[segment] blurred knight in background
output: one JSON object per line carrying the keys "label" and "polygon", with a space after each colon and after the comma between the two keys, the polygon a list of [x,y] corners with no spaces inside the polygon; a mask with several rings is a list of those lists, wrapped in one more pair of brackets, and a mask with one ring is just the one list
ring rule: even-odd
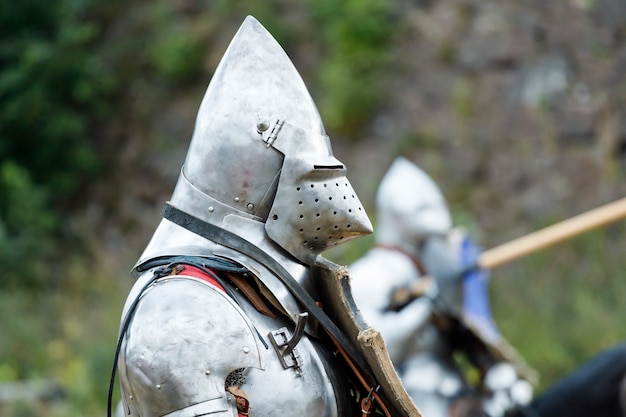
{"label": "blurred knight in background", "polygon": [[376,198],[378,220],[375,235],[376,245],[349,267],[354,298],[365,319],[383,334],[392,361],[408,392],[425,417],[489,416],[496,417],[615,416],[621,416],[620,385],[626,371],[626,345],[619,345],[600,354],[564,378],[544,393],[533,399],[532,383],[536,383],[536,374],[499,332],[491,316],[487,289],[489,272],[475,268],[480,250],[460,228],[453,228],[446,202],[435,182],[419,168],[404,158],[396,158],[382,180]]}
{"label": "blurred knight in background", "polygon": [[[318,305],[322,285],[316,273],[332,264],[317,255],[325,249],[372,231],[370,221],[346,176],[345,166],[334,157],[316,107],[294,65],[271,35],[253,18],[248,16],[236,34],[214,74],[200,108],[190,147],[173,195],[164,208],[162,220],[132,273],[137,279],[124,308],[116,356],[122,393],[120,415],[149,417],[228,416],[280,417],[390,415],[377,400],[379,385],[363,386],[360,371],[371,380],[367,366],[344,334]],[[111,387],[116,377],[114,366]]]}
{"label": "blurred knight in background", "polygon": [[[453,227],[445,199],[432,179],[419,168],[403,157],[394,161],[381,182],[376,197],[378,222],[375,232],[376,245],[363,257],[349,267],[355,301],[369,324],[381,331],[393,362],[409,394],[425,416],[440,417],[451,415],[479,415],[502,416],[507,410],[531,400],[533,373],[501,336],[491,317],[487,292],[488,274],[484,271],[466,269],[475,263],[479,250],[461,230]],[[466,367],[459,366],[459,352]],[[477,381],[469,381],[468,374]]]}

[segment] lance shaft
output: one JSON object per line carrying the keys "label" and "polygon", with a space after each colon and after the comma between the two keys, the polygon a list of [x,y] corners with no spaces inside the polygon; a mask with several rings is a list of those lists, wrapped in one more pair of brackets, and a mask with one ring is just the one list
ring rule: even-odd
{"label": "lance shaft", "polygon": [[531,253],[566,240],[590,230],[612,223],[626,217],[626,197],[584,213],[521,237],[483,252],[478,259],[477,266],[483,269],[491,269],[519,258]]}

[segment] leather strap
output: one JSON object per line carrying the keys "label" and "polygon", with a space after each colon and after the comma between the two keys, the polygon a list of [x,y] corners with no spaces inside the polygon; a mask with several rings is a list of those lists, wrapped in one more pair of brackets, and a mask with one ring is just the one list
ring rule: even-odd
{"label": "leather strap", "polygon": [[381,410],[385,415],[387,417],[392,417],[388,409],[384,403],[378,392],[380,385],[370,385],[363,375],[359,371],[351,359],[347,354],[343,347],[339,345],[335,339],[331,337],[331,339],[335,345],[339,353],[344,359],[366,391],[368,391],[368,395],[362,398],[360,403],[361,409],[362,417],[366,417],[371,414],[374,408],[375,401],[376,399]]}
{"label": "leather strap", "polygon": [[423,276],[429,275],[422,261],[416,256],[412,253],[400,247],[395,245],[381,244],[376,244],[376,247],[388,250],[395,251],[399,252],[407,256],[411,261],[422,277]]}
{"label": "leather strap", "polygon": [[356,376],[366,379],[367,386],[377,386],[376,380],[370,367],[347,336],[337,326],[316,303],[314,299],[306,291],[290,274],[283,266],[261,249],[243,238],[227,230],[206,222],[180,210],[166,202],[161,215],[166,219],[204,238],[229,248],[248,255],[260,263],[277,276],[290,292],[319,323],[341,349],[359,371]]}
{"label": "leather strap", "polygon": [[262,297],[256,289],[244,278],[240,275],[235,274],[227,272],[225,274],[228,278],[246,297],[255,308],[261,313],[271,318],[275,318],[276,316],[273,312],[268,306],[265,302]]}

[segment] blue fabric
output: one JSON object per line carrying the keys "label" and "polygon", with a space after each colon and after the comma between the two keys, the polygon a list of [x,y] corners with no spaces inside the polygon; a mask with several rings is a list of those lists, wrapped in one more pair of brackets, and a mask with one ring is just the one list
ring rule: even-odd
{"label": "blue fabric", "polygon": [[[463,279],[463,309],[466,319],[478,329],[484,336],[493,341],[495,341],[501,337],[499,330],[494,322],[491,314],[488,290],[488,284],[490,275],[488,271],[477,268],[473,268],[464,274]],[[469,238],[465,237],[461,245],[459,257],[461,265],[465,269],[475,266],[482,250]]]}

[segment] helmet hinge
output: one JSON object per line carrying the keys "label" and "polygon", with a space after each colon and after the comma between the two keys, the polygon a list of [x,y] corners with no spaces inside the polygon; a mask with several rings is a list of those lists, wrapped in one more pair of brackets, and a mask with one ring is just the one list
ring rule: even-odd
{"label": "helmet hinge", "polygon": [[267,143],[267,147],[268,147],[272,146],[284,124],[284,120],[280,119],[276,119],[274,123],[267,138],[262,139]]}

